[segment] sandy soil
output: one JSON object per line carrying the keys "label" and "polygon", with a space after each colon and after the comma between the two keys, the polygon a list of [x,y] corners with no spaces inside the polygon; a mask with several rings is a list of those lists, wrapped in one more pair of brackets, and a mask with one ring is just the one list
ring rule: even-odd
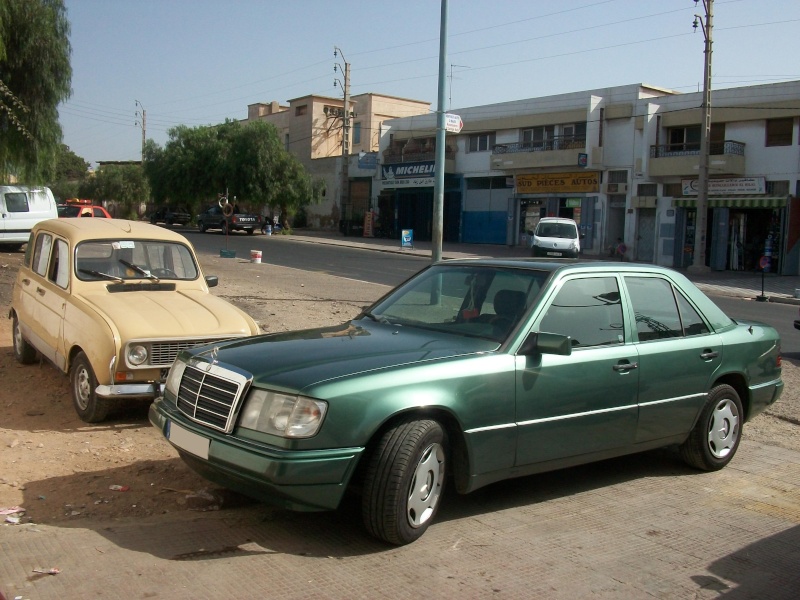
{"label": "sandy soil", "polygon": [[[89,425],[80,421],[71,405],[67,377],[47,363],[25,366],[17,364],[12,353],[10,320],[1,318],[0,331],[0,509],[22,505],[26,509],[24,520],[47,523],[86,519],[106,520],[195,509],[210,509],[222,503],[228,506],[243,499],[225,495],[185,467],[175,452],[147,420],[147,404],[131,405],[103,424]],[[361,308],[387,291],[387,287],[264,264],[256,265],[242,260],[207,257],[202,262],[205,273],[220,275],[220,285],[212,291],[245,309],[269,332],[340,323],[357,314]],[[785,391],[781,402],[745,426],[743,443],[763,443],[800,451],[800,394],[796,384],[800,375],[797,362],[784,359]],[[0,303],[6,317],[14,279],[23,254],[2,252],[0,256]],[[120,485],[124,491],[111,488]]]}

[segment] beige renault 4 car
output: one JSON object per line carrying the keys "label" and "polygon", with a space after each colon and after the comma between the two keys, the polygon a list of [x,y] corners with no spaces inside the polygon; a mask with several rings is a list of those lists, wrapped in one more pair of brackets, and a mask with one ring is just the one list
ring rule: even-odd
{"label": "beige renault 4 car", "polygon": [[158,394],[177,353],[186,348],[259,333],[258,324],[243,311],[208,291],[219,283],[216,276],[204,276],[190,242],[179,233],[141,222],[113,219],[51,219],[34,226],[15,284],[9,317],[13,320],[13,348],[16,359],[22,364],[34,363],[40,355],[69,375],[74,405],[82,421],[101,422],[118,403],[135,399],[152,401]]}

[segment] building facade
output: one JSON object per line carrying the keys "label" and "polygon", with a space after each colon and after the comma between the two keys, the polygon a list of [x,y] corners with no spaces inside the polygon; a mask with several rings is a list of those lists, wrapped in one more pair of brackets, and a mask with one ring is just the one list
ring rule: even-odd
{"label": "building facade", "polygon": [[430,103],[378,94],[368,93],[351,96],[347,156],[343,156],[344,116],[344,99],[311,94],[290,100],[286,106],[277,102],[252,104],[248,106],[248,117],[243,123],[266,121],[275,126],[284,145],[306,168],[312,177],[323,180],[325,185],[324,202],[306,208],[309,227],[325,229],[341,228],[349,232],[360,232],[364,216],[377,201],[376,175],[377,171],[377,152],[381,136],[381,124],[388,119],[430,113]]}
{"label": "building facade", "polygon": [[[447,134],[445,170],[444,241],[525,245],[538,220],[545,216],[571,217],[579,223],[584,253],[601,257],[622,240],[628,259],[681,268],[692,264],[700,145],[702,93],[683,94],[648,85],[628,85],[455,110],[465,125],[459,135]],[[711,112],[709,210],[706,240],[709,266],[716,270],[761,269],[767,256],[767,270],[790,275],[800,272],[800,182],[800,81],[713,91]],[[431,239],[436,115],[428,114],[385,121],[380,146],[380,192],[374,210],[390,232],[413,228],[416,239]]]}

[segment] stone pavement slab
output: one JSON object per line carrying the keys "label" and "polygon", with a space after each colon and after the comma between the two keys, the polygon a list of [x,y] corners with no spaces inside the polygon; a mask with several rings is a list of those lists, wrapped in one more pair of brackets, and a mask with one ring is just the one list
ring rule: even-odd
{"label": "stone pavement slab", "polygon": [[[0,527],[0,590],[7,599],[162,598],[176,599],[427,598],[658,598],[797,599],[800,584],[800,453],[750,442],[745,438],[733,463],[717,473],[699,473],[684,466],[674,451],[666,449],[495,484],[467,496],[446,495],[437,523],[415,544],[397,549],[367,537],[360,524],[358,501],[348,501],[335,513],[292,513],[256,504],[213,512],[188,512],[101,523],[77,519],[56,525],[31,524]],[[55,576],[34,572],[53,567],[61,569]]]}

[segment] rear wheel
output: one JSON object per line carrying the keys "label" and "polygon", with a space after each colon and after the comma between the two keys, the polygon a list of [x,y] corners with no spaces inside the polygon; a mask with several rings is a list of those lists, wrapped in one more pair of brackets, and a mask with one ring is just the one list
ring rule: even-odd
{"label": "rear wheel", "polygon": [[12,330],[13,348],[16,360],[22,364],[31,364],[35,362],[36,358],[36,350],[26,341],[21,332],[19,321],[15,313],[13,320]]}
{"label": "rear wheel", "polygon": [[739,445],[744,414],[741,401],[735,389],[726,383],[713,388],[697,422],[686,441],[680,447],[681,455],[684,461],[691,466],[706,471],[713,471],[721,469],[731,461]]}
{"label": "rear wheel", "polygon": [[104,398],[98,398],[96,393],[97,381],[93,370],[87,356],[81,351],[75,358],[70,369],[70,379],[72,391],[73,403],[80,418],[85,422],[94,423],[103,421],[107,416],[112,406],[111,401]]}
{"label": "rear wheel", "polygon": [[198,228],[200,232],[201,233],[205,233],[206,229],[206,227],[203,221],[198,221]]}
{"label": "rear wheel", "polygon": [[446,468],[446,444],[444,430],[438,422],[430,420],[416,421],[411,420],[399,423],[385,433],[370,459],[365,479],[362,501],[363,521],[369,533],[392,544],[401,545],[410,543],[422,536],[435,517],[444,487]]}

